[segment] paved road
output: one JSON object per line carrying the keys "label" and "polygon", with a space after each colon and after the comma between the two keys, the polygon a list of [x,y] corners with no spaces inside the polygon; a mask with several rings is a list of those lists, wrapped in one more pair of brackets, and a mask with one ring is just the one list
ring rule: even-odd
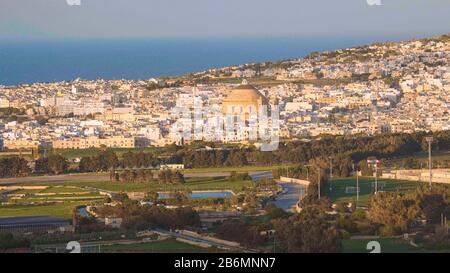
{"label": "paved road", "polygon": [[299,200],[302,195],[306,192],[306,187],[295,183],[277,183],[282,186],[283,189],[283,193],[282,193],[277,196],[275,201],[273,201],[269,202],[274,204],[278,207],[283,209],[287,211],[292,211],[292,209],[296,204]]}
{"label": "paved road", "polygon": [[257,172],[253,172],[249,173],[249,174],[253,181],[257,182],[258,181],[262,178],[266,177],[267,178],[272,179],[273,177],[272,171],[259,171]]}

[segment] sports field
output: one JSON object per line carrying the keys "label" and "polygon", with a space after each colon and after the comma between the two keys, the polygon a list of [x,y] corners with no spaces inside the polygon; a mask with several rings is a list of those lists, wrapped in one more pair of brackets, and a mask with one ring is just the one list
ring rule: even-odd
{"label": "sports field", "polygon": [[[356,188],[356,177],[352,177],[346,178],[333,179],[331,183],[331,191],[328,185],[322,188],[322,194],[329,197],[334,203],[345,202],[356,202],[356,191],[349,191],[348,187],[352,187]],[[404,191],[413,190],[424,183],[419,182],[384,179],[378,178],[378,191]],[[366,206],[369,200],[375,191],[374,182],[376,180],[372,177],[359,177],[359,185],[360,189],[358,205]]]}

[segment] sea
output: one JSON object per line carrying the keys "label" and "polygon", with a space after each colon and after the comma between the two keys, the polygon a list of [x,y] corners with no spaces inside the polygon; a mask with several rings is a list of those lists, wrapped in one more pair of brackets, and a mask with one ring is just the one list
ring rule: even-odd
{"label": "sea", "polygon": [[143,80],[164,76],[174,76],[216,68],[255,62],[274,61],[303,57],[311,52],[332,50],[376,42],[375,38],[341,38],[336,38],[163,38],[96,39],[51,39],[29,40],[0,40],[0,85],[14,85],[41,82],[69,81],[78,78],[89,80],[102,79],[120,79]]}

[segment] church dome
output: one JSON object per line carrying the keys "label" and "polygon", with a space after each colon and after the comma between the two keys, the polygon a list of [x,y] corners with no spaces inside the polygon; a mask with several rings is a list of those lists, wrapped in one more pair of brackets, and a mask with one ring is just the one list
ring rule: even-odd
{"label": "church dome", "polygon": [[258,103],[265,104],[267,103],[267,99],[254,87],[253,86],[246,83],[243,83],[243,84],[236,87],[232,89],[229,93],[227,97],[224,101],[224,103],[230,103],[228,104],[234,103],[238,104],[239,103]]}

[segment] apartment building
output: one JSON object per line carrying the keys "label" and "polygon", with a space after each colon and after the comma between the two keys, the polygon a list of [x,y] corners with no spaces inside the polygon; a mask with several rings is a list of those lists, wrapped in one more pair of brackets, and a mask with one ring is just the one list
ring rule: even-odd
{"label": "apartment building", "polygon": [[39,143],[39,141],[32,140],[26,139],[4,139],[3,142],[3,146],[5,149],[12,150],[22,150],[20,149],[27,150],[34,150],[38,149]]}
{"label": "apartment building", "polygon": [[83,138],[79,137],[75,138],[60,140],[56,140],[52,141],[52,147],[55,149],[79,149],[98,148],[102,147],[119,148],[135,148],[135,138],[128,138],[121,136],[117,136],[111,137],[101,138],[94,136],[91,137]]}

